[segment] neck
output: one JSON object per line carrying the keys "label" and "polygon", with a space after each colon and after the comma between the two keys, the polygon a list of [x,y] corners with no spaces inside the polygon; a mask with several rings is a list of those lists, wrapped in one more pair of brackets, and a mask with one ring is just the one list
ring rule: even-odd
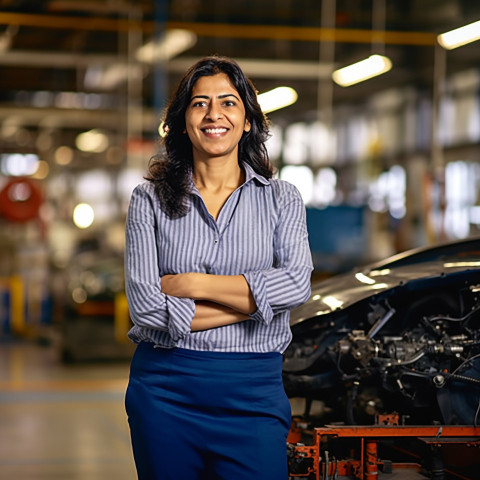
{"label": "neck", "polygon": [[244,181],[244,173],[237,161],[233,162],[222,159],[209,159],[209,162],[194,161],[193,174],[193,179],[194,183],[198,189],[211,189],[216,190],[225,188],[234,189],[241,185]]}

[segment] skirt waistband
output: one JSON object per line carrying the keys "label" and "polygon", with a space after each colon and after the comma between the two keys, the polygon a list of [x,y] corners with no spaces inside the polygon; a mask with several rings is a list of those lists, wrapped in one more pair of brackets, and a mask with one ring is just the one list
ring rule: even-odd
{"label": "skirt waistband", "polygon": [[159,346],[152,343],[145,343],[145,342],[139,345],[145,344],[157,351],[161,351],[168,352],[172,354],[192,358],[208,358],[218,360],[243,360],[254,360],[277,359],[283,356],[278,352],[228,352],[186,349],[178,347],[170,348],[164,348],[163,346]]}
{"label": "skirt waistband", "polygon": [[226,373],[260,377],[273,375],[281,377],[283,356],[278,352],[268,352],[264,353],[250,352],[226,352],[193,350],[175,347],[171,349],[156,346],[152,343],[143,342],[138,345],[136,355],[145,359],[148,363],[157,365],[170,370],[171,372],[184,370],[188,371],[207,372],[212,376],[221,375]]}

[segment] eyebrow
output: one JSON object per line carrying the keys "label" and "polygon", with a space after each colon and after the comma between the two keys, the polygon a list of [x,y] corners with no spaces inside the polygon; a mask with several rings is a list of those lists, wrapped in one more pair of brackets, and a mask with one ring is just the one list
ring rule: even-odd
{"label": "eyebrow", "polygon": [[[241,100],[234,94],[232,93],[225,93],[227,94],[222,94],[217,96],[216,98],[221,99],[223,99],[231,96],[235,98],[239,101]],[[211,98],[207,95],[196,95],[192,97],[190,101],[191,101],[197,98],[205,99],[209,99]]]}

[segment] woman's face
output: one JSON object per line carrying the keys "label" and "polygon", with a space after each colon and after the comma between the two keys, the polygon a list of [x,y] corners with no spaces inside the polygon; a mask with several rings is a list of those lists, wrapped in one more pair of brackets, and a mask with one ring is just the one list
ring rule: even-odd
{"label": "woman's face", "polygon": [[193,146],[193,160],[205,160],[209,158],[230,157],[238,161],[238,144],[244,131],[249,132],[251,123],[246,119],[245,108],[240,96],[228,77],[224,72],[210,76],[204,76],[199,78],[194,85],[190,101],[185,114],[186,130]]}

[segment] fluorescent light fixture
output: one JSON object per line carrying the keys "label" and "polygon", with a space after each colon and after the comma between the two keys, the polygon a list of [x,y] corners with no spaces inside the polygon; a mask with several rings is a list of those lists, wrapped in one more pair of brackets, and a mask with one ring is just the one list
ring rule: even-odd
{"label": "fluorescent light fixture", "polygon": [[167,61],[194,46],[197,41],[197,35],[191,31],[183,29],[173,29],[168,31],[157,40],[148,42],[137,50],[136,55],[135,54],[137,60],[145,63],[153,63],[159,61]]}
{"label": "fluorescent light fixture", "polygon": [[384,73],[390,70],[392,66],[390,59],[382,55],[374,54],[366,59],[334,71],[332,75],[333,80],[339,85],[345,87],[353,85]]}
{"label": "fluorescent light fixture", "polygon": [[258,95],[257,99],[263,112],[264,113],[268,113],[279,109],[284,108],[296,102],[298,98],[298,94],[293,88],[289,87],[282,86]]}
{"label": "fluorescent light fixture", "polygon": [[0,168],[1,173],[10,176],[30,176],[34,174],[38,168],[39,156],[33,153],[24,154],[22,153],[9,153],[0,155]]}
{"label": "fluorescent light fixture", "polygon": [[473,23],[464,26],[439,35],[437,38],[440,45],[444,48],[450,50],[464,45],[480,39],[480,20]]}

